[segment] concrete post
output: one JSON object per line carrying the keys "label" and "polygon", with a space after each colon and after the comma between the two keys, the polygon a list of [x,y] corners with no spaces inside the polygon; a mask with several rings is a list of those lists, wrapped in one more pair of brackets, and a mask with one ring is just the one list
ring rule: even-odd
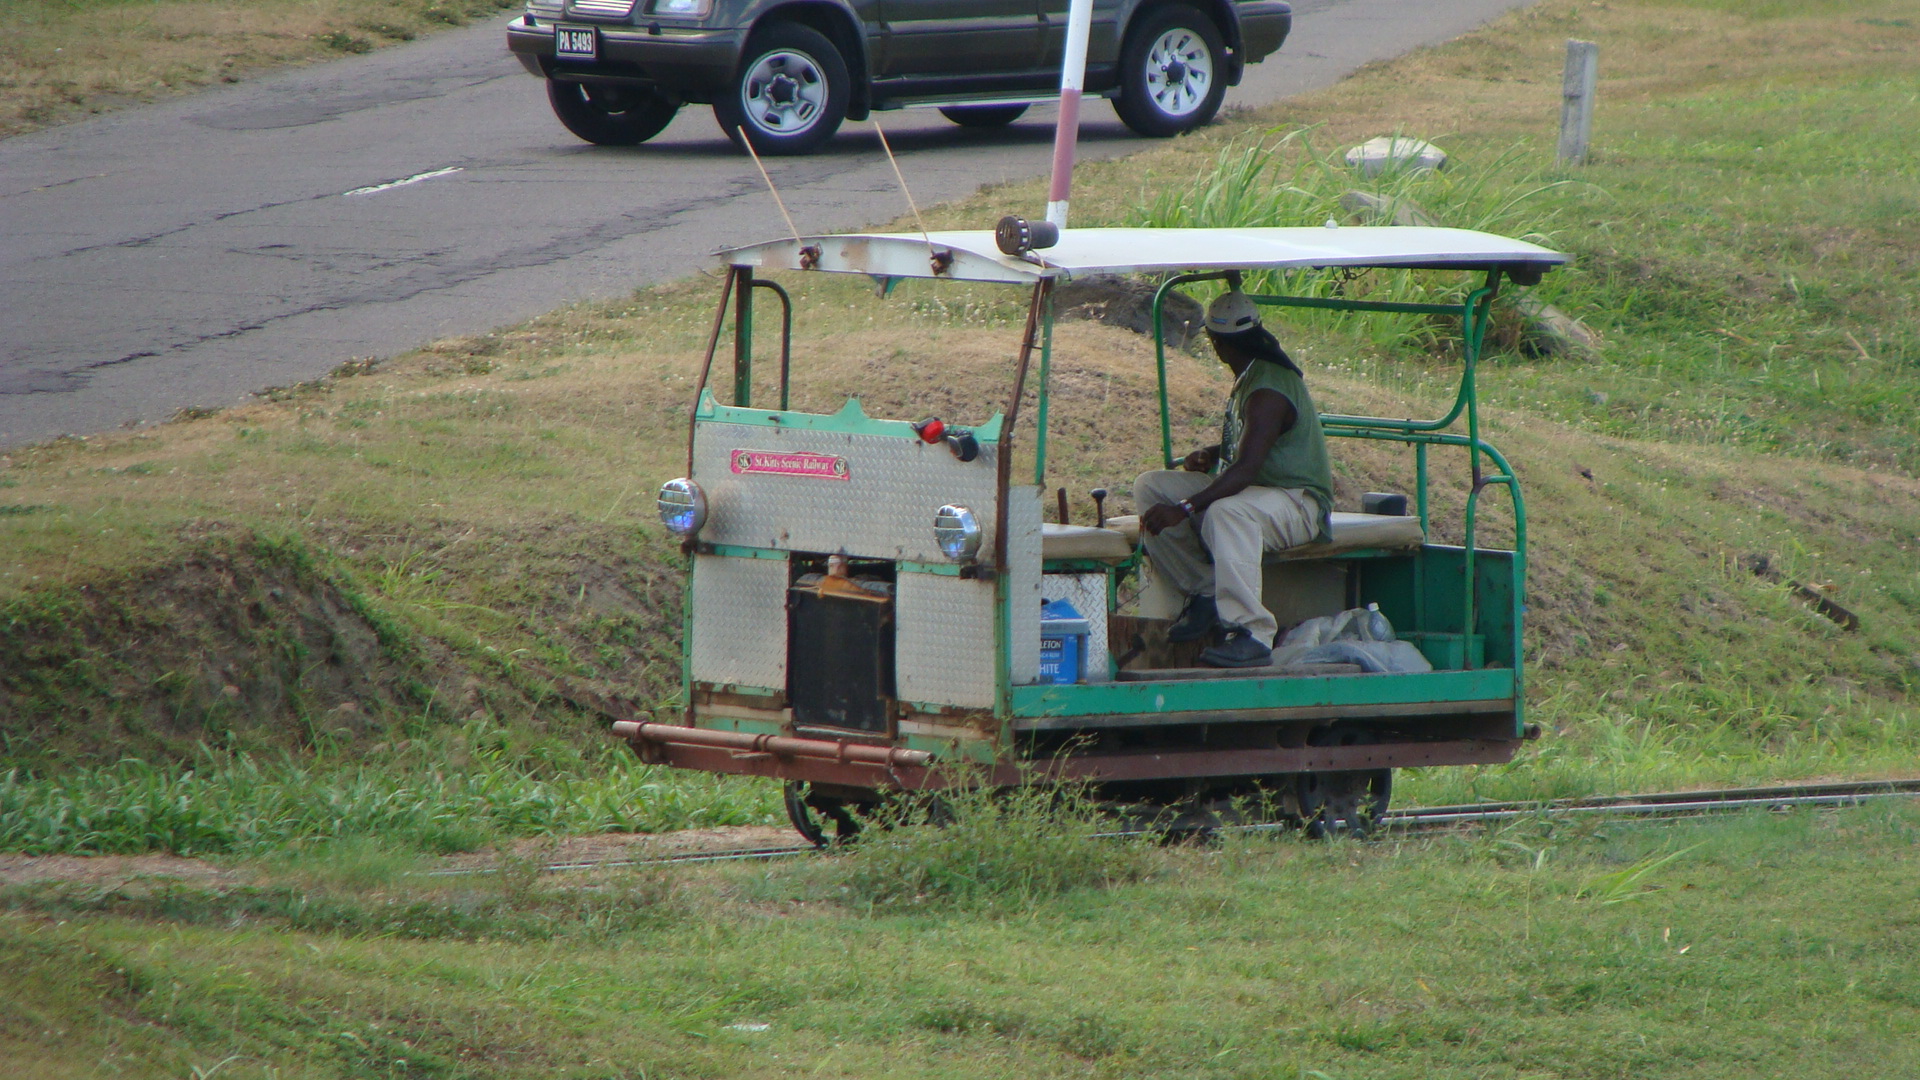
{"label": "concrete post", "polygon": [[1558,147],[1558,161],[1563,164],[1581,165],[1585,163],[1589,148],[1597,73],[1598,45],[1592,42],[1569,39],[1564,71],[1561,131]]}

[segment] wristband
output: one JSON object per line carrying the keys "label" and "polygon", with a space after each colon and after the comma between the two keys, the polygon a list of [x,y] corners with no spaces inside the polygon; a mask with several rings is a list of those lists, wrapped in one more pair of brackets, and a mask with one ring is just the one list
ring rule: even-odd
{"label": "wristband", "polygon": [[1198,513],[1189,500],[1183,499],[1178,501],[1175,505],[1180,508],[1188,519],[1190,520]]}

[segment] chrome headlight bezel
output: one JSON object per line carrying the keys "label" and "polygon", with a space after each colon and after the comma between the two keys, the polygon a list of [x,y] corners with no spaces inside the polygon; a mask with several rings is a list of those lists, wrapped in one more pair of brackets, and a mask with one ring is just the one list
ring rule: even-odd
{"label": "chrome headlight bezel", "polygon": [[663,524],[668,531],[678,536],[689,537],[697,533],[707,520],[708,504],[704,491],[691,479],[682,477],[670,480],[663,484],[656,498],[657,511]]}
{"label": "chrome headlight bezel", "polygon": [[975,514],[969,508],[948,503],[939,508],[934,519],[934,534],[937,546],[953,562],[964,563],[976,558],[982,543],[983,531]]}
{"label": "chrome headlight bezel", "polygon": [[671,18],[704,18],[713,12],[713,0],[647,0],[646,9],[647,13],[655,16]]}

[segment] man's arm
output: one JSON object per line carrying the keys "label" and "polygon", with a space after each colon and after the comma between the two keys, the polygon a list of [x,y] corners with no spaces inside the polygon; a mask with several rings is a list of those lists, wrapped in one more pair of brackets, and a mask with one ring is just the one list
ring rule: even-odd
{"label": "man's arm", "polygon": [[[1236,494],[1251,485],[1265,459],[1279,438],[1294,427],[1299,417],[1290,399],[1275,390],[1263,388],[1253,392],[1248,398],[1244,415],[1245,426],[1235,460],[1206,487],[1188,499],[1187,504],[1197,513],[1216,501]],[[1162,504],[1148,509],[1141,517],[1141,527],[1151,535],[1176,525],[1188,516],[1182,506]]]}

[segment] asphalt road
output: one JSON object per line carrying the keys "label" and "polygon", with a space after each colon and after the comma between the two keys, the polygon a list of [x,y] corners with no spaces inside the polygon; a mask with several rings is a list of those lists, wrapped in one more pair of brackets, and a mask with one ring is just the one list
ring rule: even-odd
{"label": "asphalt road", "polygon": [[[663,134],[638,149],[597,148],[575,141],[550,115],[541,86],[505,52],[504,19],[406,45],[0,142],[0,448],[163,419],[182,407],[230,405],[262,387],[314,379],[351,357],[390,355],[445,335],[486,331],[575,300],[611,297],[709,265],[713,250],[786,232],[750,160],[731,149],[705,107],[688,107]],[[1295,0],[1296,30],[1280,54],[1253,68],[1227,104],[1258,105],[1329,85],[1363,64],[1456,36],[1530,0]],[[926,109],[878,114],[922,205],[965,195],[984,184],[1044,174],[1049,164],[1053,109],[1037,108],[1008,130],[963,131]],[[769,164],[802,231],[847,230],[898,216],[905,206],[869,124],[848,124],[826,153]],[[1083,115],[1081,158],[1116,157],[1155,145],[1126,132],[1104,102],[1090,102]]]}

